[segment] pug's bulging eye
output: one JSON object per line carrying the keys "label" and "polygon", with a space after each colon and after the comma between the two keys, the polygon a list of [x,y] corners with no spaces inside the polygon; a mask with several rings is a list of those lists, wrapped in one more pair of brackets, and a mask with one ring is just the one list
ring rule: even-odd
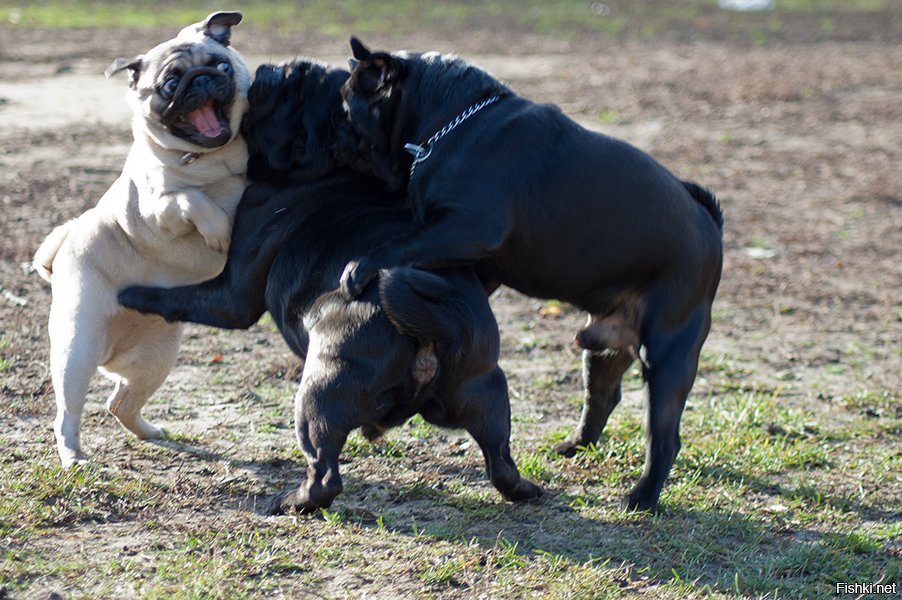
{"label": "pug's bulging eye", "polygon": [[226,62],[221,62],[216,65],[216,69],[226,74],[230,74],[232,71],[232,67],[230,63]]}
{"label": "pug's bulging eye", "polygon": [[178,87],[179,79],[174,77],[169,79],[165,82],[161,88],[161,95],[168,99],[172,97]]}

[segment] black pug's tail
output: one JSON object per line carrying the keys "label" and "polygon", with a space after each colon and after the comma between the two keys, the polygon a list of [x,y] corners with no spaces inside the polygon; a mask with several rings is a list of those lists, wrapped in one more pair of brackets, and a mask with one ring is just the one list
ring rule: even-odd
{"label": "black pug's tail", "polygon": [[399,267],[388,270],[381,270],[379,276],[379,290],[381,303],[389,320],[403,333],[418,339],[452,344],[458,341],[462,331],[465,331],[469,312],[457,301],[458,291],[454,285],[442,276],[409,267]]}
{"label": "black pug's tail", "polygon": [[693,182],[681,181],[682,184],[692,197],[704,207],[710,214],[721,233],[723,232],[724,217],[720,204],[713,193]]}

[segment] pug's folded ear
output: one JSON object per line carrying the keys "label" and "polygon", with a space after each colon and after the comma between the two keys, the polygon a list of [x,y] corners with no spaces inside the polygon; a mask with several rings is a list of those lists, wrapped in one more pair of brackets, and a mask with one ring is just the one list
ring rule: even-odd
{"label": "pug's folded ear", "polygon": [[105,76],[109,78],[123,70],[128,69],[130,72],[130,88],[135,89],[140,78],[142,70],[144,65],[143,61],[144,55],[139,55],[131,59],[121,58],[116,58],[113,62],[104,72]]}
{"label": "pug's folded ear", "polygon": [[217,12],[209,15],[203,23],[203,33],[224,46],[229,46],[232,27],[239,24],[242,20],[242,14],[238,12]]}

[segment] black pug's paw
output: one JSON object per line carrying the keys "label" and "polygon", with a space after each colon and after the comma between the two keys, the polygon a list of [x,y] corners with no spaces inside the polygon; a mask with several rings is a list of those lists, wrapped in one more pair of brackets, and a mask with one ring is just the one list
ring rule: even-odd
{"label": "black pug's paw", "polygon": [[541,497],[544,494],[542,488],[526,478],[521,478],[517,485],[514,489],[508,490],[503,494],[506,499],[513,502],[523,502],[535,500]]}
{"label": "black pug's paw", "polygon": [[184,320],[184,316],[180,311],[172,310],[168,305],[166,295],[167,290],[163,288],[134,286],[125,289],[118,294],[119,303],[123,306],[145,314],[156,314],[164,317],[167,322],[175,322]]}
{"label": "black pug's paw", "polygon": [[568,438],[553,447],[553,451],[557,454],[566,457],[572,457],[576,455],[580,446],[579,442],[572,440]]}
{"label": "black pug's paw", "polygon": [[346,266],[340,280],[342,292],[349,298],[354,298],[358,297],[369,283],[374,279],[380,269],[367,258],[365,257],[357,261],[350,261]]}
{"label": "black pug's paw", "polygon": [[331,499],[327,500],[323,498],[316,499],[312,498],[308,492],[302,487],[279,494],[272,499],[266,511],[270,515],[284,515],[293,513],[304,514],[310,514],[317,511],[321,508],[327,508],[332,504]]}
{"label": "black pug's paw", "polygon": [[653,492],[650,485],[644,480],[640,479],[630,493],[622,498],[621,503],[621,510],[629,512],[647,512],[651,514],[658,514],[660,510],[658,502],[658,494]]}

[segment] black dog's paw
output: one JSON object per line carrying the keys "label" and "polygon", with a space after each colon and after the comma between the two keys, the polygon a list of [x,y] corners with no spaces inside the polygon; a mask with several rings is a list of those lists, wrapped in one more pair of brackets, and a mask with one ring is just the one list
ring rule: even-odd
{"label": "black dog's paw", "polygon": [[164,297],[165,290],[161,288],[135,286],[129,287],[119,293],[118,298],[119,302],[122,306],[136,310],[143,313],[154,313],[157,306]]}
{"label": "black dog's paw", "polygon": [[279,494],[273,498],[268,507],[266,512],[270,515],[282,515],[294,513],[303,514],[309,514],[315,512],[321,508],[328,508],[329,504],[323,505],[310,499],[308,494],[301,488]]}
{"label": "black dog's paw", "polygon": [[634,492],[623,497],[621,501],[621,510],[628,512],[647,512],[653,514],[657,514],[659,509],[657,500],[650,500]]}
{"label": "black dog's paw", "polygon": [[184,320],[184,315],[178,311],[169,310],[165,303],[167,290],[162,288],[134,286],[121,291],[118,296],[119,303],[123,306],[145,314],[158,314],[170,322],[180,321]]}
{"label": "black dog's paw", "polygon": [[579,449],[580,444],[578,442],[567,439],[553,446],[553,451],[557,454],[566,457],[571,457],[575,456]]}
{"label": "black dog's paw", "polygon": [[359,261],[350,261],[346,266],[340,280],[341,289],[346,296],[350,298],[355,298],[360,295],[369,282],[373,280],[378,272],[378,268],[374,265],[366,258],[363,258]]}
{"label": "black dog's paw", "polygon": [[535,500],[543,495],[543,489],[539,486],[528,479],[522,477],[515,489],[508,491],[505,495],[507,499],[513,502],[521,502]]}

